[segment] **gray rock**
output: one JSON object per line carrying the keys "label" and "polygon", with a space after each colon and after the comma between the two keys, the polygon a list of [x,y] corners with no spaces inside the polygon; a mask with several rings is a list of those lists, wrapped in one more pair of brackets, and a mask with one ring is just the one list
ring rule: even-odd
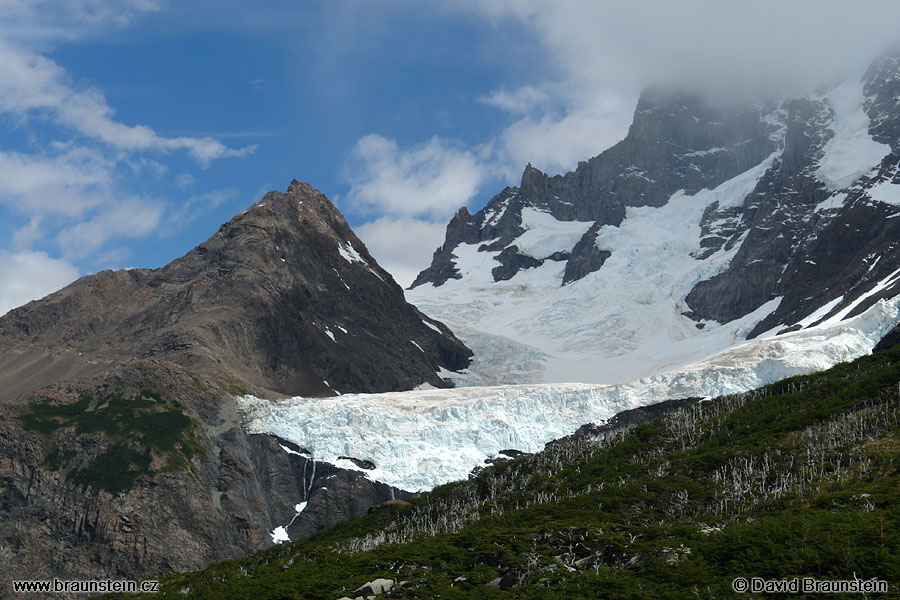
{"label": "gray rock", "polygon": [[[299,452],[298,446],[271,436],[244,433],[234,399],[218,387],[216,383],[165,361],[148,359],[123,363],[113,376],[67,389],[50,388],[41,393],[57,402],[69,402],[92,390],[139,390],[150,382],[162,398],[176,398],[196,424],[192,434],[203,449],[194,454],[187,469],[165,470],[166,461],[160,457],[157,472],[139,479],[116,497],[104,490],[84,490],[66,475],[106,451],[111,441],[105,433],[77,434],[71,429],[59,431],[50,438],[23,429],[17,416],[29,398],[7,401],[0,415],[0,539],[12,552],[0,551],[0,596],[9,595],[10,575],[27,570],[34,578],[146,578],[173,571],[195,570],[272,545],[271,531],[294,520],[287,532],[294,540],[349,517],[364,515],[370,506],[409,494],[368,480],[357,471],[347,471],[283,450],[282,446]],[[73,458],[48,467],[46,458],[54,445],[61,452],[73,451]],[[308,506],[295,520],[294,505],[306,499]]]}
{"label": "gray rock", "polygon": [[358,596],[367,596],[387,593],[391,591],[396,583],[393,580],[384,578],[378,578],[357,588],[353,593]]}

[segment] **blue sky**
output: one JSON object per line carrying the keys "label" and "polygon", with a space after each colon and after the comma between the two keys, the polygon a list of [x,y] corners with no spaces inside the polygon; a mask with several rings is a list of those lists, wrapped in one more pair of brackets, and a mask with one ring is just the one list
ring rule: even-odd
{"label": "blue sky", "polygon": [[[851,68],[893,37],[897,3],[874,1],[852,11],[837,1],[794,3],[789,9],[769,0],[731,9],[704,0],[673,4],[658,0],[639,3],[513,0],[451,0],[433,3],[408,0],[261,1],[73,0],[0,0],[0,313],[58,288],[80,276],[108,268],[158,267],[185,253],[270,189],[284,190],[292,178],[309,182],[333,199],[378,260],[405,286],[429,261],[450,216],[463,204],[475,210],[506,185],[515,185],[527,161],[550,173],[564,172],[624,136],[640,89],[651,82],[759,95],[805,89]],[[892,16],[871,20],[872,10]]]}

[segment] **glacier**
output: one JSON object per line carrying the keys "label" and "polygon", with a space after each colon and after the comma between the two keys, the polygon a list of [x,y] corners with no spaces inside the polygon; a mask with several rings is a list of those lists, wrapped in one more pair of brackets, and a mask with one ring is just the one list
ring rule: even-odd
{"label": "glacier", "polygon": [[[532,452],[590,422],[599,423],[622,411],[670,399],[713,396],[747,391],[790,376],[822,370],[869,353],[878,341],[899,322],[900,296],[877,301],[860,314],[850,317],[860,306],[900,282],[900,269],[884,273],[847,292],[856,296],[844,307],[845,296],[810,296],[790,318],[748,342],[747,337],[784,302],[790,304],[793,290],[785,285],[780,292],[748,314],[724,323],[697,317],[685,299],[694,288],[728,269],[751,230],[732,228],[735,212],[751,203],[758,184],[785,160],[789,115],[782,106],[763,116],[771,128],[772,154],[712,189],[674,192],[663,205],[628,206],[619,225],[598,225],[595,247],[608,254],[601,268],[563,286],[565,263],[557,258],[571,251],[594,222],[557,219],[546,206],[521,205],[521,231],[504,246],[542,262],[538,267],[518,269],[509,279],[496,281],[491,270],[500,265],[498,245],[458,242],[449,251],[458,279],[451,278],[436,286],[430,281],[405,292],[407,300],[429,316],[443,322],[475,353],[470,367],[456,374],[441,369],[437,375],[456,384],[456,389],[434,389],[426,384],[408,392],[274,400],[245,396],[238,400],[248,431],[273,434],[310,450],[315,459],[358,470],[348,456],[373,462],[377,468],[364,472],[369,478],[414,492],[463,478],[506,448]],[[823,231],[846,205],[864,177],[873,175],[891,147],[872,138],[862,80],[857,79],[810,98],[819,109],[823,144],[808,174],[826,193],[809,213],[797,216]],[[900,205],[900,185],[889,179],[872,184],[867,197],[876,203]],[[498,224],[519,192],[484,213],[484,228]],[[730,242],[704,246],[704,241],[721,234]],[[341,250],[345,260],[359,260],[352,247]],[[882,255],[870,254],[870,272]],[[722,151],[716,147],[697,152],[703,154]]]}
{"label": "glacier", "polygon": [[352,462],[338,457],[350,456],[375,462],[375,470],[360,470],[372,479],[409,491],[428,490],[445,483],[466,478],[472,469],[506,448],[536,453],[547,442],[569,434],[585,423],[605,421],[618,412],[674,398],[710,397],[747,391],[789,376],[812,373],[866,354],[900,321],[900,297],[879,301],[861,314],[842,321],[834,320],[777,336],[774,331],[688,366],[618,384],[557,383],[480,386],[373,394],[347,394],[339,397],[272,400],[248,395],[237,399],[247,431],[272,434],[310,450],[315,459],[359,470]]}

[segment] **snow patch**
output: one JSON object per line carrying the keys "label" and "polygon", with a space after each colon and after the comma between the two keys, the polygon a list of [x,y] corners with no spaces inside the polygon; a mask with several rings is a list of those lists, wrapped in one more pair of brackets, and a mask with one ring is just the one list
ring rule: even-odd
{"label": "snow patch", "polygon": [[299,452],[292,449],[282,444],[278,444],[285,452],[307,458],[311,458],[310,454],[303,452]]}
{"label": "snow patch", "polygon": [[349,263],[358,262],[367,265],[367,261],[357,252],[349,242],[339,244],[339,251],[342,257]]}
{"label": "snow patch", "polygon": [[443,333],[438,327],[431,323],[423,319],[422,318],[422,323],[426,325],[428,327],[442,335],[443,335]]}
{"label": "snow patch", "polygon": [[827,199],[821,202],[815,207],[814,212],[830,211],[839,209],[843,207],[848,197],[847,193],[841,192],[843,193],[836,193]]}
{"label": "snow patch", "polygon": [[746,197],[753,191],[759,181],[772,166],[776,159],[782,155],[782,148],[774,152],[758,165],[721,184],[712,191],[702,190],[696,196],[707,196],[718,203],[719,208],[742,206]]}
{"label": "snow patch", "polygon": [[273,543],[278,544],[278,543],[289,542],[291,541],[288,535],[286,530],[284,526],[279,526],[274,529],[270,534],[272,538]]}
{"label": "snow patch", "polygon": [[362,264],[367,270],[383,281],[383,279],[359,253],[355,249],[348,241],[338,245],[339,254],[349,263],[353,264],[354,262]]}
{"label": "snow patch", "polygon": [[871,172],[891,150],[890,146],[874,141],[869,134],[870,120],[863,107],[864,98],[862,81],[845,83],[832,89],[825,97],[832,109],[834,116],[831,128],[834,134],[824,148],[824,155],[819,164],[816,177],[831,189],[838,190],[847,188],[861,176]]}
{"label": "snow patch", "polygon": [[841,296],[827,303],[797,323],[800,327],[805,328],[823,318],[835,307],[843,300],[844,296],[842,294]]}
{"label": "snow patch", "polygon": [[900,184],[893,184],[889,181],[883,181],[871,187],[867,192],[872,199],[879,202],[900,206]]}
{"label": "snow patch", "polygon": [[521,222],[526,231],[513,242],[517,247],[520,253],[539,259],[547,258],[556,252],[570,251],[590,227],[592,223],[576,221],[560,221],[548,213],[532,207],[522,209]]}
{"label": "snow patch", "polygon": [[868,298],[889,287],[897,282],[897,274],[900,273],[900,267],[889,275],[880,281],[870,290],[866,293],[861,295],[849,305],[823,323],[822,326],[833,325],[837,325],[851,312],[864,301]]}

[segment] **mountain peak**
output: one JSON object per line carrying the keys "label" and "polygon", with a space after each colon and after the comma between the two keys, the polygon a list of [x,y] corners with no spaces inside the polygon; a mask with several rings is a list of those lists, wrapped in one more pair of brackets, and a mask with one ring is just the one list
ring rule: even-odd
{"label": "mountain peak", "polygon": [[305,225],[314,227],[321,233],[333,237],[342,242],[354,237],[354,245],[361,246],[362,242],[356,239],[345,219],[331,201],[323,194],[308,183],[292,180],[286,192],[270,191],[245,211],[235,217],[223,227],[240,228],[240,224],[249,223],[270,232],[280,230],[300,235]]}
{"label": "mountain peak", "polygon": [[[471,353],[444,326],[427,318],[405,301],[401,287],[376,262],[331,202],[309,184],[293,181],[285,193],[271,192],[225,224],[205,242],[161,269],[107,272],[85,277],[48,297],[11,312],[0,320],[0,348],[17,348],[13,363],[53,355],[46,369],[32,369],[36,382],[45,385],[61,378],[111,368],[125,358],[161,357],[208,376],[235,381],[237,388],[293,395],[332,395],[338,392],[405,390],[425,382],[438,387],[447,385],[436,373],[442,369],[457,370],[466,366]],[[31,383],[15,386],[11,382],[6,394],[25,393]]]}
{"label": "mountain peak", "polygon": [[548,178],[543,172],[536,168],[529,162],[524,169],[520,185],[521,189],[526,189],[533,188],[542,184]]}

